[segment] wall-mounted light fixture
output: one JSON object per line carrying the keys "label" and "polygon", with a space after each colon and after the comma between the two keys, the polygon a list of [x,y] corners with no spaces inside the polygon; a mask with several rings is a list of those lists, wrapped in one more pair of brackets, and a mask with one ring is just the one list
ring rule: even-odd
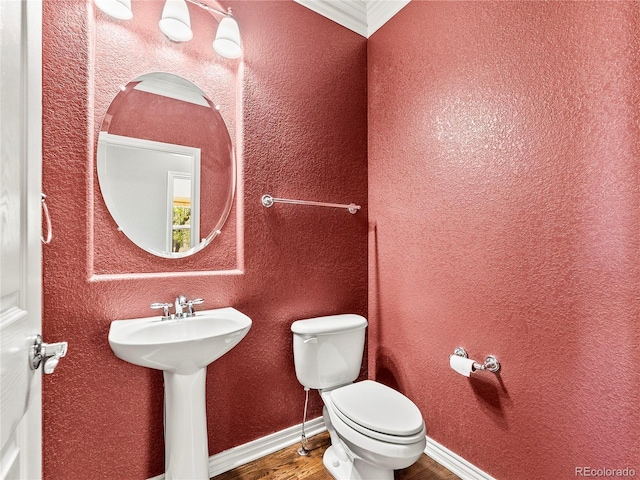
{"label": "wall-mounted light fixture", "polygon": [[[242,54],[241,38],[238,25],[229,8],[227,12],[216,9],[198,0],[166,0],[159,24],[160,29],[167,37],[176,42],[190,41],[193,36],[190,24],[190,18],[187,3],[188,2],[206,10],[213,14],[217,14],[223,17],[219,24],[213,44],[213,48],[220,56],[231,59],[238,59]],[[117,19],[127,20],[132,18],[131,0],[94,0],[97,7],[105,13]]]}

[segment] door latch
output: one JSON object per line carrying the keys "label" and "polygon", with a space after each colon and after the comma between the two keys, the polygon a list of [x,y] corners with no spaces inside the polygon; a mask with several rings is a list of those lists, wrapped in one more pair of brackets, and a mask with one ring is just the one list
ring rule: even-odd
{"label": "door latch", "polygon": [[41,335],[37,334],[34,343],[30,349],[30,365],[33,370],[36,370],[43,362],[43,370],[45,374],[49,374],[53,373],[60,359],[66,355],[68,346],[67,342],[61,342],[48,344],[43,342]]}

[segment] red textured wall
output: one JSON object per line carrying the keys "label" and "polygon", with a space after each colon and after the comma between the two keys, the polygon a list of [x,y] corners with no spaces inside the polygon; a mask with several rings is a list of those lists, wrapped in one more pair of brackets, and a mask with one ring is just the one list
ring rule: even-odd
{"label": "red textured wall", "polygon": [[[112,20],[93,6],[92,0],[86,0],[91,12],[96,11],[88,27],[90,41],[87,45],[91,59],[90,78],[87,86],[90,90],[90,131],[94,136],[91,140],[95,145],[103,119],[115,97],[122,94],[121,88],[142,74],[159,71],[177,74],[198,85],[213,102],[220,106],[220,112],[234,140],[237,135],[236,123],[242,114],[241,104],[237,104],[238,86],[242,81],[238,62],[217,60],[211,46],[215,32],[216,22],[208,12],[194,7],[190,11],[194,40],[181,44],[172,43],[159,31],[158,20],[162,15],[163,1],[133,1],[134,20],[129,21]],[[105,275],[150,272],[234,271],[242,268],[242,249],[237,240],[243,225],[243,210],[232,209],[220,235],[215,239],[216,247],[177,262],[173,259],[161,259],[143,251],[119,232],[102,199],[97,179],[94,172],[93,210],[90,267],[95,275]],[[166,142],[177,141],[182,134],[181,128],[175,127],[173,138],[166,138]],[[202,226],[201,238],[207,235],[214,229],[205,222]],[[208,162],[203,161],[203,178],[211,177]],[[170,118],[175,119],[181,115],[175,110]],[[203,184],[202,200],[208,195]],[[242,156],[239,150],[238,160],[242,169]],[[213,217],[221,217],[213,212],[206,212]],[[156,117],[170,117],[165,113]],[[112,255],[115,249],[121,255]],[[96,148],[89,153],[93,157]],[[242,172],[239,178],[242,187]]]}
{"label": "red textured wall", "polygon": [[[69,352],[54,374],[44,379],[44,477],[48,479],[144,479],[163,473],[162,404],[162,372],[129,365],[113,356],[107,340],[111,320],[147,316],[150,302],[170,300],[180,293],[206,298],[206,308],[233,306],[253,319],[252,329],[237,347],[209,367],[206,395],[211,455],[301,422],[304,394],[293,370],[290,324],[298,318],[342,312],[367,313],[367,227],[366,40],[291,1],[228,2],[241,26],[245,50],[244,63],[218,59],[211,49],[215,20],[191,8],[194,35],[210,35],[180,46],[168,41],[156,27],[163,1],[134,1],[134,19],[126,24],[110,20],[86,2],[59,0],[44,3],[44,186],[53,221],[54,241],[44,249],[44,334],[49,341],[68,340]],[[101,199],[94,168],[95,142],[101,118],[120,85],[150,71],[170,71],[192,80],[220,105],[242,164],[238,200],[222,235],[193,258],[176,260],[159,259],[131,246],[116,231]],[[265,192],[277,196],[362,204],[364,208],[355,216],[340,210],[278,205],[266,210],[259,202]],[[312,416],[320,415],[320,401],[313,397]]]}
{"label": "red textured wall", "polygon": [[[368,41],[369,98],[370,327],[369,373],[382,381],[397,385],[419,405],[426,419],[428,435],[498,479],[575,479],[575,467],[640,469],[640,378],[638,371],[640,340],[640,4],[633,2],[412,2]],[[449,370],[448,357],[459,344],[478,360],[495,353],[504,366],[500,375],[480,374],[468,379]]]}

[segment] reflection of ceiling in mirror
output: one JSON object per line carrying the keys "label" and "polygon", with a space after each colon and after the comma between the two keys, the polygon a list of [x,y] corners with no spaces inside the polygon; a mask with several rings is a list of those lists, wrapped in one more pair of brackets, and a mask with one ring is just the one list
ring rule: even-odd
{"label": "reflection of ceiling in mirror", "polygon": [[209,104],[201,93],[197,91],[192,83],[185,81],[174,75],[158,73],[152,75],[144,75],[136,79],[137,84],[134,89],[178,100],[210,108]]}

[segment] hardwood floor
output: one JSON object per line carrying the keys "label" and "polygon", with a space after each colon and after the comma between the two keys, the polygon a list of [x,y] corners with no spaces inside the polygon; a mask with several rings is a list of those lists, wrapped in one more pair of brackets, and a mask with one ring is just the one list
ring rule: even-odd
{"label": "hardwood floor", "polygon": [[[298,444],[294,445],[215,477],[211,480],[258,480],[262,479],[279,480],[333,480],[332,476],[326,471],[322,462],[322,456],[325,450],[330,445],[329,434],[325,432],[308,439],[312,449],[307,457],[297,455]],[[394,480],[461,480],[456,476],[424,454],[417,463],[410,467],[396,472]]]}

